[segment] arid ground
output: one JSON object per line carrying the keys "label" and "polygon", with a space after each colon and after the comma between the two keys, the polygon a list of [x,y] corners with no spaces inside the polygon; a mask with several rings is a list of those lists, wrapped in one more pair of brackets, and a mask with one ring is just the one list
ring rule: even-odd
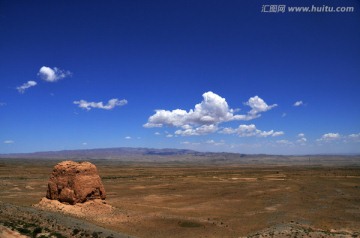
{"label": "arid ground", "polygon": [[[342,167],[338,166],[276,165],[200,165],[152,164],[146,165],[128,164],[107,160],[92,161],[97,167],[107,193],[106,203],[114,208],[112,214],[80,217],[101,227],[138,237],[259,237],[259,235],[281,237],[329,237],[358,237],[360,233],[360,167],[354,166]],[[0,159],[0,201],[4,204],[11,204],[23,207],[29,207],[39,202],[46,194],[47,182],[53,167],[59,160],[13,160]]]}

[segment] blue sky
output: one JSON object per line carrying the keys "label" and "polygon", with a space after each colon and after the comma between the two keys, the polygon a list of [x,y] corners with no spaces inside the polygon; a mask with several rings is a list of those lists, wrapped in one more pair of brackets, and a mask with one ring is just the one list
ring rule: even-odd
{"label": "blue sky", "polygon": [[[286,1],[139,1],[135,0],[105,1],[33,1],[1,0],[0,8],[0,153],[9,153],[125,146],[161,148],[182,148],[203,151],[222,151],[246,153],[293,154],[332,153],[360,153],[360,2],[354,1],[291,1],[291,5]],[[354,7],[354,12],[325,12],[307,13],[281,12],[275,13],[261,12],[263,5],[305,6]]]}

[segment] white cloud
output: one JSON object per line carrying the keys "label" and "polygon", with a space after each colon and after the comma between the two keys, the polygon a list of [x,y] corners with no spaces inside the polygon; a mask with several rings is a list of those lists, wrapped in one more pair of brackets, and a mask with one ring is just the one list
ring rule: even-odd
{"label": "white cloud", "polygon": [[276,143],[278,144],[285,145],[289,145],[287,146],[293,145],[293,143],[287,140],[277,140]]}
{"label": "white cloud", "polygon": [[78,104],[80,108],[82,108],[88,110],[88,111],[92,109],[93,108],[103,109],[106,110],[110,110],[117,106],[122,106],[127,104],[128,103],[127,100],[124,99],[120,100],[116,98],[112,99],[110,99],[107,104],[104,105],[103,102],[88,102],[84,100],[76,101],[72,102],[75,104]]}
{"label": "white cloud", "polygon": [[7,144],[11,144],[15,143],[15,141],[11,140],[6,140],[2,143]]}
{"label": "white cloud", "polygon": [[208,140],[207,139],[206,144],[208,144],[216,146],[220,146],[225,144],[226,143],[222,140],[219,142],[217,142],[213,140]]}
{"label": "white cloud", "polygon": [[301,137],[305,137],[305,134],[303,133],[299,133],[297,136],[301,138]]}
{"label": "white cloud", "polygon": [[284,132],[282,131],[278,131],[280,132],[275,132],[271,135],[274,137],[284,135]]}
{"label": "white cloud", "polygon": [[334,141],[340,139],[341,137],[339,133],[329,133],[322,135],[322,137],[316,141],[326,141],[324,142]]}
{"label": "white cloud", "polygon": [[358,134],[351,134],[350,133],[349,138],[360,138],[360,133],[356,133]]}
{"label": "white cloud", "polygon": [[167,134],[166,137],[168,138],[172,138],[174,136],[171,134]]}
{"label": "white cloud", "polygon": [[301,101],[297,101],[292,105],[296,107],[303,105],[303,102]]}
{"label": "white cloud", "polygon": [[218,141],[212,140],[209,140],[201,142],[197,142],[183,141],[179,143],[183,145],[200,146],[198,145],[205,146],[226,146],[225,141],[222,140]]}
{"label": "white cloud", "polygon": [[161,134],[159,132],[155,132],[154,135],[158,135],[157,136]]}
{"label": "white cloud", "polygon": [[281,117],[286,117],[287,115],[287,113],[282,113]]}
{"label": "white cloud", "polygon": [[85,146],[87,145],[87,142],[83,142],[82,145]]}
{"label": "white cloud", "polygon": [[180,142],[180,144],[187,145],[197,146],[201,144],[202,143],[196,142],[182,141],[184,142]]}
{"label": "white cloud", "polygon": [[256,117],[260,116],[259,113],[268,111],[269,110],[277,106],[277,104],[270,105],[270,106],[266,104],[264,100],[257,96],[253,97],[251,97],[245,104],[251,107],[252,108],[249,114],[254,115],[252,116]]}
{"label": "white cloud", "polygon": [[37,82],[33,81],[28,81],[28,82],[23,84],[20,86],[15,89],[17,89],[19,93],[24,93],[25,91],[26,90],[31,87],[33,87],[37,85]]}
{"label": "white cloud", "polygon": [[132,138],[130,136],[126,136],[126,137],[124,138],[128,140]]}
{"label": "white cloud", "polygon": [[304,137],[300,138],[295,142],[302,144],[305,144],[307,141],[308,140]]}
{"label": "white cloud", "polygon": [[266,131],[262,131],[256,128],[257,127],[253,124],[249,124],[251,125],[241,125],[237,128],[236,129],[230,128],[223,128],[225,129],[221,130],[221,133],[226,134],[237,134],[241,137],[252,137],[250,136],[265,137],[272,136],[274,137],[284,135],[284,133],[283,131],[279,131],[275,132],[274,130]]}
{"label": "white cloud", "polygon": [[200,103],[195,105],[195,109],[192,109],[188,111],[180,109],[176,109],[171,111],[165,110],[156,110],[155,114],[149,117],[148,122],[143,126],[148,128],[153,127],[161,127],[165,125],[170,126],[178,127],[194,125],[207,125],[214,124],[226,121],[237,120],[245,118],[243,115],[233,115],[234,110],[230,109],[225,99],[216,94],[212,92],[207,92],[203,94],[203,101]]}
{"label": "white cloud", "polygon": [[358,134],[351,134],[347,136],[348,139],[353,142],[360,142],[360,133],[356,133]]}
{"label": "white cloud", "polygon": [[179,130],[175,131],[176,136],[177,135],[188,136],[192,136],[205,135],[207,134],[216,132],[218,129],[219,128],[215,125],[202,125],[202,126],[194,128],[191,127],[183,130]]}
{"label": "white cloud", "polygon": [[322,137],[321,138],[316,140],[318,142],[335,142],[340,143],[338,142],[347,143],[354,143],[360,142],[360,133],[355,134],[355,133],[348,135],[342,135],[338,133],[329,133],[322,135]]}
{"label": "white cloud", "polygon": [[71,72],[66,70],[62,70],[56,67],[52,68],[46,66],[42,66],[39,71],[38,74],[39,77],[43,80],[49,82],[55,82],[66,77],[71,76],[72,73]]}
{"label": "white cloud", "polygon": [[307,141],[306,137],[305,139],[305,134],[304,133],[300,133],[296,136],[300,139],[296,140],[296,142],[302,145],[305,145]]}
{"label": "white cloud", "polygon": [[202,135],[214,132],[218,129],[218,124],[225,122],[237,120],[250,120],[259,117],[261,112],[267,111],[276,106],[276,104],[269,106],[260,98],[257,96],[250,98],[245,104],[251,107],[251,109],[246,115],[234,114],[239,109],[231,109],[226,101],[226,99],[210,91],[203,94],[203,101],[195,105],[195,108],[188,111],[181,109],[176,109],[171,111],[167,110],[156,110],[154,115],[150,116],[147,123],[142,126],[148,128],[168,126],[183,128],[181,130],[177,130],[174,134],[183,135]]}

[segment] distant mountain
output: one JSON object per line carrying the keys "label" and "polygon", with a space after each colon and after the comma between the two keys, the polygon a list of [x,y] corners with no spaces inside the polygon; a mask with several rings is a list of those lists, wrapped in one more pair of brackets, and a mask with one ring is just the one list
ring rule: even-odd
{"label": "distant mountain", "polygon": [[107,148],[91,149],[73,150],[51,151],[28,153],[0,154],[0,158],[39,158],[37,159],[45,158],[49,159],[66,158],[77,158],[100,159],[100,158],[107,159],[111,159],[127,157],[140,156],[156,155],[163,156],[186,155],[192,155],[201,153],[192,150],[176,149],[164,149],[142,148],[120,147],[118,148]]}
{"label": "distant mountain", "polygon": [[119,148],[102,148],[96,149],[74,150],[51,151],[28,153],[4,154],[0,154],[0,160],[12,159],[43,159],[66,160],[115,160],[124,163],[160,163],[183,164],[189,164],[240,165],[238,164],[247,165],[253,164],[260,165],[299,165],[318,166],[325,165],[360,166],[360,155],[316,155],[288,156],[284,155],[248,154],[217,152],[200,152],[192,150],[178,149],[168,149],[139,148],[121,147]]}

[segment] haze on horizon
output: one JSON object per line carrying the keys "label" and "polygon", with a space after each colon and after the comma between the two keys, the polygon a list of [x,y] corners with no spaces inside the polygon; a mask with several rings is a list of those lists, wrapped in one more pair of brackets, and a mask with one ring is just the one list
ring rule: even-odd
{"label": "haze on horizon", "polygon": [[[118,147],[174,148],[216,152],[231,152],[253,154],[360,154],[360,66],[360,3],[355,1],[324,1],[315,3],[320,6],[352,6],[356,11],[349,13],[262,13],[263,2],[255,1],[197,2],[175,1],[84,1],[15,1],[5,0],[0,2],[0,154],[11,153]],[[308,6],[315,2],[293,1],[290,6]]]}

